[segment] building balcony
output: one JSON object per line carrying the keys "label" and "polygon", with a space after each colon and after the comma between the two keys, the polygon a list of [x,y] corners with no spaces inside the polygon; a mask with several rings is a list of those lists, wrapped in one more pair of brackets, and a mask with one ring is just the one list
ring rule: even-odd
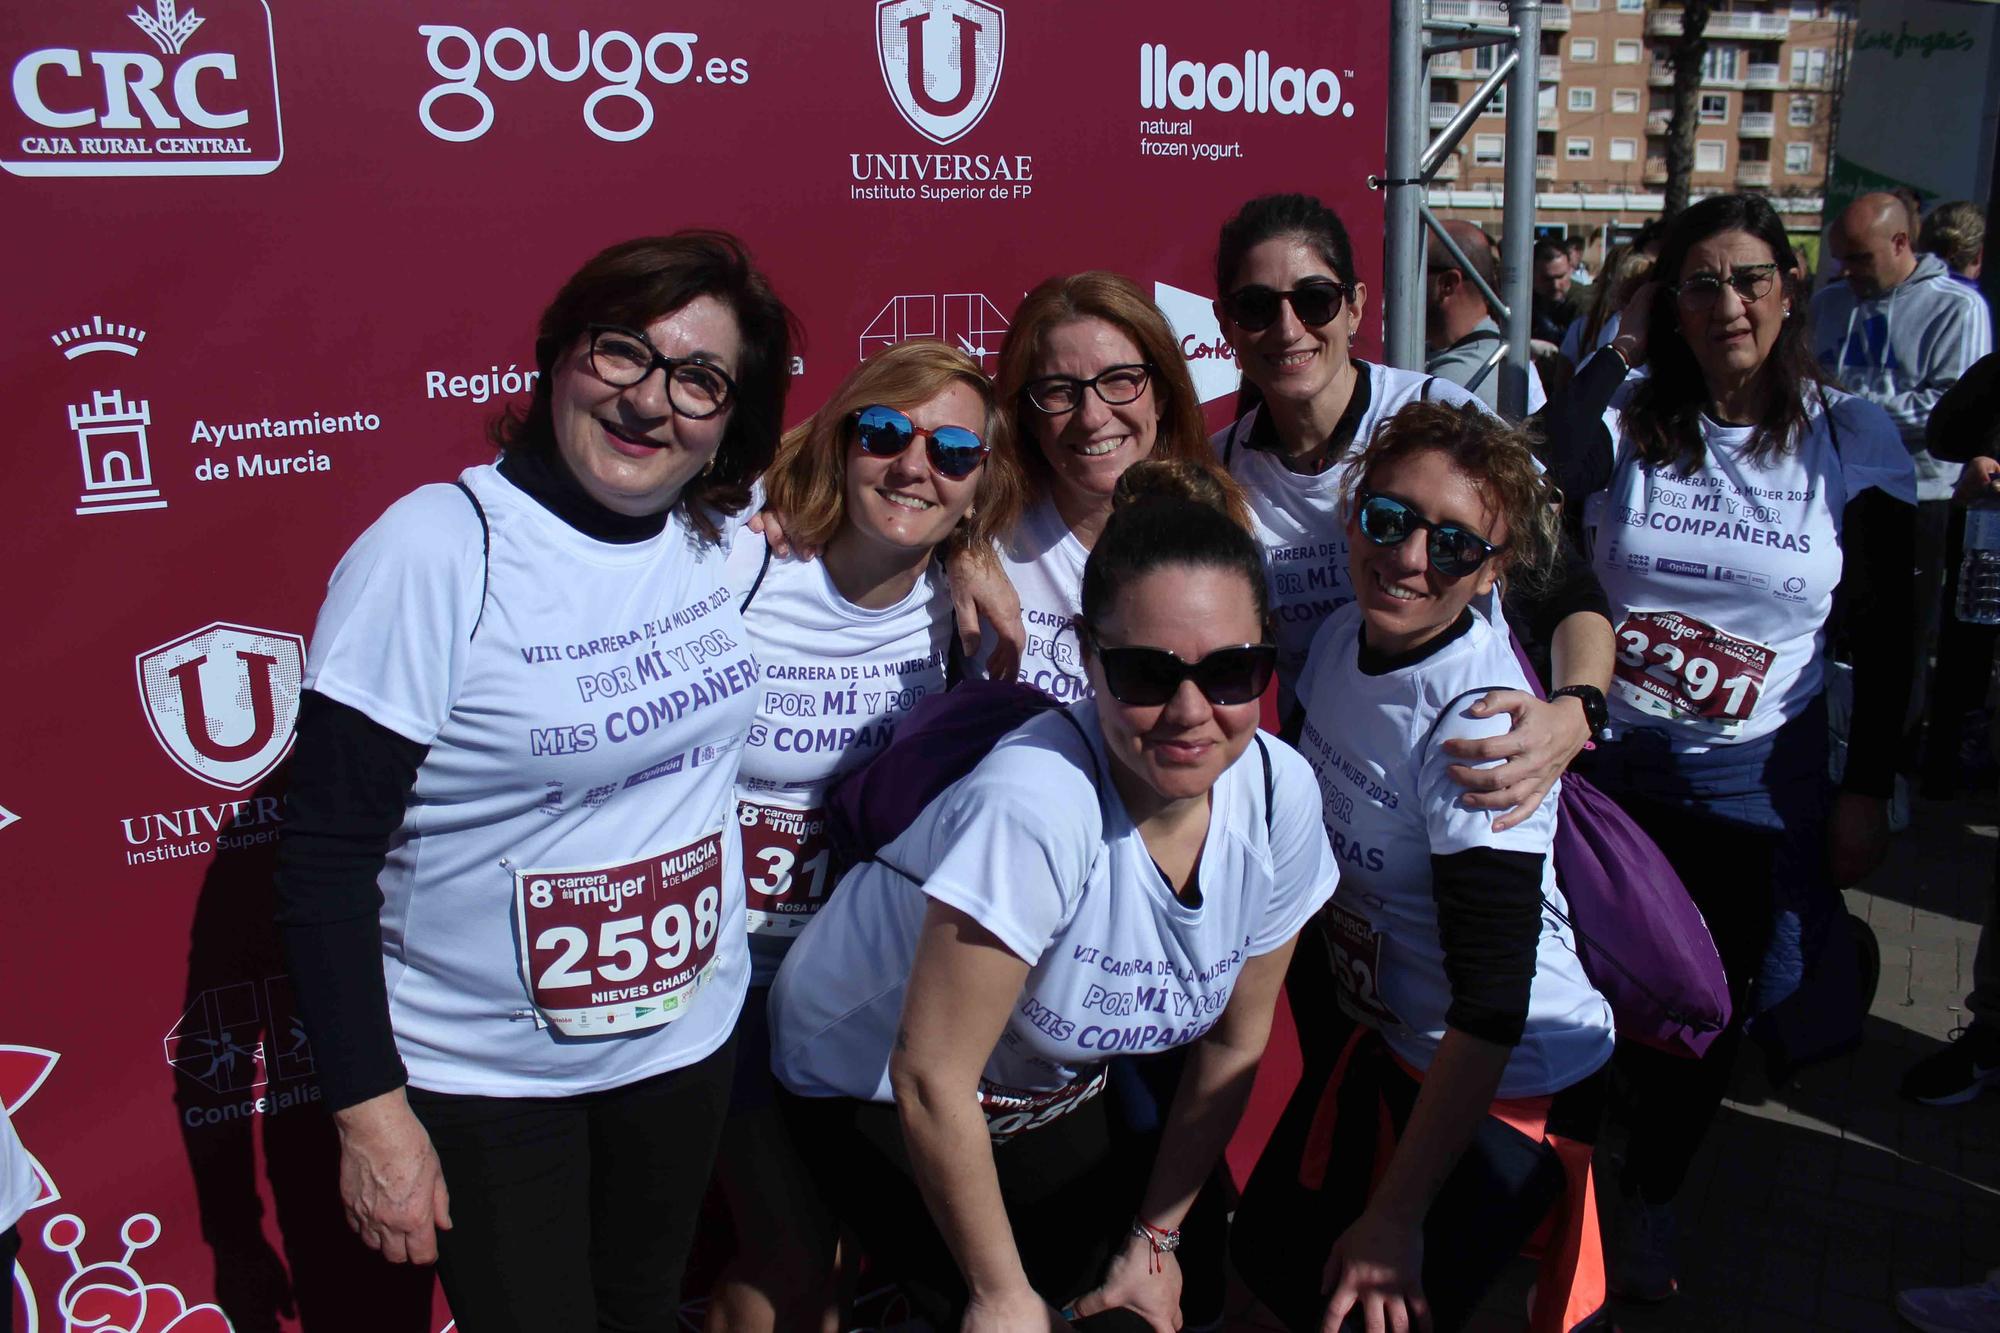
{"label": "building balcony", "polygon": [[[1705,38],[1716,39],[1782,41],[1789,32],[1790,13],[1782,12],[1773,14],[1726,11],[1712,12],[1704,30]],[[1651,10],[1647,15],[1646,32],[1649,36],[1670,38],[1682,36],[1682,10],[1677,7]]]}
{"label": "building balcony", "polygon": [[[1729,75],[1705,73],[1698,83],[1700,87],[1706,89],[1742,89],[1748,86],[1747,78],[1740,65],[1736,73]],[[1663,88],[1673,86],[1673,70],[1665,60],[1656,60],[1648,70],[1648,86]]]}
{"label": "building balcony", "polygon": [[1737,164],[1735,175],[1735,183],[1741,187],[1767,188],[1771,186],[1773,178],[1772,164],[1768,161],[1742,161]]}
{"label": "building balcony", "polygon": [[1555,179],[1558,173],[1558,158],[1552,154],[1541,154],[1536,156],[1535,173],[1537,179]]}
{"label": "building balcony", "polygon": [[1537,109],[1537,128],[1543,130],[1551,130],[1560,128],[1560,113],[1556,107],[1542,106]]}
{"label": "building balcony", "polygon": [[1668,167],[1664,157],[1648,157],[1644,163],[1642,174],[1643,183],[1650,186],[1663,186],[1668,180]]}
{"label": "building balcony", "polygon": [[1458,154],[1454,153],[1447,156],[1441,160],[1433,177],[1433,182],[1448,182],[1458,180],[1460,173],[1460,159]]}
{"label": "building balcony", "polygon": [[1560,56],[1543,54],[1539,57],[1538,80],[1542,83],[1552,83],[1562,80],[1563,63]]}
{"label": "building balcony", "polygon": [[1776,126],[1776,112],[1765,112],[1743,112],[1739,118],[1738,133],[1740,138],[1751,138],[1768,139],[1774,137]]}
{"label": "building balcony", "polygon": [[1541,30],[1546,31],[1568,31],[1571,26],[1571,10],[1568,4],[1548,3],[1542,5],[1540,10],[1541,20]]}
{"label": "building balcony", "polygon": [[1429,104],[1428,117],[1429,124],[1433,129],[1447,125],[1459,110],[1458,104],[1449,102],[1434,102]]}
{"label": "building balcony", "polygon": [[1511,19],[1507,5],[1497,0],[1430,0],[1429,15],[1432,19],[1502,25],[1510,23]]}
{"label": "building balcony", "polygon": [[1672,113],[1670,109],[1655,109],[1647,112],[1646,119],[1646,133],[1651,134],[1665,134],[1669,129]]}
{"label": "building balcony", "polygon": [[1786,86],[1781,66],[1774,63],[1749,63],[1746,70],[1745,86],[1750,89],[1765,90],[1779,90]]}
{"label": "building balcony", "polygon": [[1461,65],[1461,56],[1466,53],[1455,51],[1438,53],[1430,59],[1429,70],[1435,76],[1447,76],[1456,74],[1466,67]]}
{"label": "building balcony", "polygon": [[1654,60],[1649,68],[1648,73],[1648,85],[1654,87],[1671,87],[1673,82],[1673,69],[1663,60]]}

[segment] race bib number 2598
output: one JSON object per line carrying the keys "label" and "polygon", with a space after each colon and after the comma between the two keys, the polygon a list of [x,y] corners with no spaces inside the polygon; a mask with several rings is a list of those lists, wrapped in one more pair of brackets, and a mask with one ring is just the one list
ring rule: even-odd
{"label": "race bib number 2598", "polygon": [[515,902],[523,974],[540,1017],[568,1035],[605,1036],[656,1026],[683,1017],[697,992],[713,973],[722,899],[721,836],[717,832],[679,849],[629,862],[587,868],[518,871],[515,876]]}
{"label": "race bib number 2598", "polygon": [[1639,710],[1672,720],[1697,720],[1718,726],[1725,735],[1738,733],[1755,708],[1776,652],[1769,647],[1729,634],[1697,618],[1672,611],[1634,611],[1618,628],[1614,688],[1621,698]]}

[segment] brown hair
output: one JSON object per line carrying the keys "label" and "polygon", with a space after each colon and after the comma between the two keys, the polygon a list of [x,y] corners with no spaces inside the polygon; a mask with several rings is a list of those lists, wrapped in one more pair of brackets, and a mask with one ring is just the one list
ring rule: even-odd
{"label": "brown hair", "polygon": [[1613,314],[1620,312],[1640,287],[1653,276],[1654,260],[1632,245],[1619,245],[1610,251],[1591,289],[1591,297],[1582,333],[1581,359],[1587,361],[1604,326]]}
{"label": "brown hair", "polygon": [[1533,589],[1545,585],[1555,566],[1560,540],[1558,493],[1536,464],[1529,435],[1470,403],[1455,406],[1432,402],[1412,402],[1381,425],[1348,473],[1343,500],[1350,511],[1372,475],[1393,461],[1434,450],[1444,455],[1454,466],[1477,483],[1506,527],[1505,549],[1499,556],[1511,585]]}
{"label": "brown hair", "polygon": [[1187,463],[1213,474],[1227,497],[1230,517],[1247,522],[1248,510],[1240,489],[1217,460],[1207,434],[1205,419],[1179,344],[1165,316],[1131,279],[1109,271],[1094,270],[1043,280],[1021,301],[1000,348],[994,390],[1001,408],[1002,424],[993,441],[995,451],[1009,449],[1019,461],[1035,499],[1047,497],[1052,469],[1034,442],[1035,419],[1040,415],[1026,399],[1025,386],[1035,376],[1048,332],[1064,324],[1093,318],[1111,325],[1129,337],[1154,372],[1149,387],[1160,416],[1152,459]]}
{"label": "brown hair", "polygon": [[677,501],[691,521],[712,541],[720,537],[713,512],[735,513],[749,503],[752,484],[771,460],[778,442],[794,349],[803,343],[796,321],[736,237],[718,230],[685,230],[665,236],[636,238],[607,248],[569,277],[541,317],[535,349],[539,374],[526,411],[510,405],[490,427],[490,438],[500,450],[530,452],[555,449],[552,396],[557,363],[579,343],[590,324],[614,324],[639,330],[702,296],[713,296],[732,311],[742,339],[741,363],[733,369],[737,390],[721,442],[710,469],[686,482]]}
{"label": "brown hair", "polygon": [[[976,391],[985,414],[981,437],[992,442],[999,416],[991,384],[970,355],[936,340],[914,340],[893,345],[853,368],[818,411],[785,433],[764,483],[770,507],[785,517],[787,538],[799,545],[825,547],[845,519],[845,483],[854,412],[875,403],[909,412],[958,383]],[[1012,528],[1023,506],[1027,485],[1011,453],[991,448],[977,475],[974,504],[960,528],[973,543],[989,543]]]}
{"label": "brown hair", "polygon": [[1125,586],[1160,568],[1174,565],[1234,571],[1247,581],[1260,626],[1270,635],[1270,608],[1262,548],[1242,520],[1231,514],[1231,493],[1221,485],[1227,474],[1186,462],[1145,460],[1130,466],[1119,478],[1114,491],[1112,515],[1086,562],[1081,589],[1081,619],[1086,628],[1103,624]]}
{"label": "brown hair", "polygon": [[1921,249],[1938,256],[1955,272],[1962,273],[1982,258],[1986,220],[1979,206],[1968,201],[1955,201],[1939,205],[1923,222],[1918,244]]}

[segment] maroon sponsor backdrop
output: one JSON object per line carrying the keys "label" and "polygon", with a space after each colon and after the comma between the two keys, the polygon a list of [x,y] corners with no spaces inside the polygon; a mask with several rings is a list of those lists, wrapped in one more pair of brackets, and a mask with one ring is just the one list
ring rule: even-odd
{"label": "maroon sponsor backdrop", "polygon": [[307,5],[284,0],[75,0],[0,11],[0,56],[12,76],[0,153],[7,325],[0,352],[9,423],[0,506],[11,546],[8,757],[0,769],[0,856],[12,875],[0,952],[0,1096],[46,1175],[15,1277],[17,1327],[151,1333],[290,1328],[432,1332],[448,1319],[423,1273],[405,1282],[347,1238],[338,1212],[334,1142],[271,936],[269,874],[303,641],[337,555],[395,496],[489,458],[482,429],[532,366],[532,324],[559,281],[599,247],[636,234],[710,224],[745,236],[808,331],[789,416],[808,411],[864,353],[907,336],[944,336],[990,358],[1023,291],[1049,273],[1104,265],[1132,274],[1167,307],[1218,419],[1235,381],[1207,309],[1215,228],[1243,197],[1280,187],[1318,191],[1350,220],[1364,281],[1377,286],[1381,211],[1365,180],[1382,158],[1387,6],[930,0],[634,5],[606,1]]}

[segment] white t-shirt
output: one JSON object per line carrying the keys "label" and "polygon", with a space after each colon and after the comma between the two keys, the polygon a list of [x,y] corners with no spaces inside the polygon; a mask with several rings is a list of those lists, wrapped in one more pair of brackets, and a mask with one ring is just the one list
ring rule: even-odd
{"label": "white t-shirt", "polygon": [[0,1232],[16,1224],[40,1195],[40,1183],[32,1161],[13,1128],[4,1108],[0,1106]]}
{"label": "white t-shirt", "polygon": [[1310,475],[1290,471],[1279,454],[1249,445],[1262,411],[1261,405],[1212,437],[1213,446],[1247,494],[1255,534],[1266,556],[1271,605],[1277,624],[1280,717],[1290,715],[1296,683],[1317,628],[1352,599],[1342,493],[1353,462],[1380,424],[1409,403],[1423,399],[1452,405],[1480,401],[1457,384],[1421,373],[1355,361],[1366,377],[1367,398],[1360,402],[1361,379],[1357,377],[1357,396],[1335,434],[1352,442],[1322,473]]}
{"label": "white t-shirt", "polygon": [[1319,820],[1312,775],[1296,752],[1266,736],[1273,787],[1268,827],[1263,764],[1254,741],[1213,787],[1210,830],[1198,865],[1199,906],[1180,902],[1159,871],[1109,779],[1093,700],[1068,710],[1082,732],[1054,712],[1033,719],[1003,739],[972,773],[942,793],[880,856],[921,879],[918,884],[877,861],[856,867],[798,941],[779,974],[770,1004],[774,1073],[801,1095],[892,1101],[887,1068],[921,925],[931,898],[965,911],[1031,967],[1022,994],[984,1071],[981,1094],[990,1112],[1057,1105],[1048,1095],[1088,1087],[1110,1056],[1157,1053],[1199,1038],[1223,1013],[1243,961],[1282,946],[1331,894],[1337,875]]}
{"label": "white t-shirt", "polygon": [[[1028,644],[1021,658],[1018,679],[1066,703],[1092,695],[1084,670],[1078,636],[1072,622],[1081,609],[1081,585],[1089,551],[1063,520],[1052,499],[1045,497],[1027,507],[1011,536],[999,549],[1000,561],[1020,600]],[[991,630],[986,630],[977,659],[983,664],[995,641]]]}
{"label": "white t-shirt", "polygon": [[1619,452],[1610,487],[1587,498],[1583,511],[1593,564],[1610,601],[1618,651],[1610,702],[1613,725],[1666,727],[1676,751],[1693,752],[1767,736],[1802,711],[1824,686],[1824,627],[1842,571],[1841,525],[1846,504],[1871,486],[1903,501],[1915,502],[1914,467],[1892,421],[1878,406],[1829,389],[1839,440],[1835,449],[1817,392],[1808,398],[1809,423],[1797,448],[1758,463],[1745,456],[1753,431],[1702,419],[1706,448],[1701,466],[1684,478],[1673,467],[1643,467],[1622,434],[1619,414],[1629,382],[1605,417]]}
{"label": "white t-shirt", "polygon": [[384,963],[393,1030],[413,1084],[437,1092],[490,1096],[566,1095],[614,1087],[700,1060],[733,1029],[749,975],[734,788],[740,747],[756,706],[757,668],[725,574],[726,544],[704,540],[676,509],[657,537],[623,546],[585,537],[485,465],[463,473],[490,526],[490,556],[482,556],[481,524],[466,496],[450,485],[427,485],[398,501],[352,546],[333,573],[309,654],[303,683],[429,749],[381,877]]}
{"label": "white t-shirt", "polygon": [[[1489,687],[1530,688],[1502,631],[1473,614],[1464,630],[1429,656],[1378,675],[1365,674],[1358,665],[1363,613],[1352,604],[1329,621],[1316,640],[1300,687],[1307,713],[1299,747],[1320,781],[1325,825],[1340,867],[1340,886],[1324,918],[1340,964],[1343,1005],[1379,1029],[1398,1056],[1427,1070],[1444,1035],[1451,998],[1433,893],[1431,858],[1482,847],[1543,855],[1542,894],[1568,914],[1555,880],[1552,850],[1559,794],[1553,788],[1530,819],[1496,833],[1494,812],[1463,807],[1463,789],[1448,776],[1444,740],[1504,734],[1508,717],[1472,718],[1465,711]],[[1610,1057],[1614,1043],[1611,1008],[1586,978],[1569,932],[1544,904],[1525,1033],[1509,1058],[1497,1096],[1507,1098],[1552,1094],[1596,1070]]]}
{"label": "white t-shirt", "polygon": [[735,538],[729,566],[729,586],[747,590],[764,573],[743,617],[760,670],[759,704],[740,758],[737,814],[742,833],[754,985],[769,985],[788,946],[833,888],[823,798],[831,779],[861,765],[887,744],[898,719],[926,695],[942,691],[952,623],[949,594],[940,570],[928,567],[906,596],[893,606],[870,610],[849,602],[835,586],[824,561],[774,557],[763,570],[767,545],[762,536],[745,528]]}

